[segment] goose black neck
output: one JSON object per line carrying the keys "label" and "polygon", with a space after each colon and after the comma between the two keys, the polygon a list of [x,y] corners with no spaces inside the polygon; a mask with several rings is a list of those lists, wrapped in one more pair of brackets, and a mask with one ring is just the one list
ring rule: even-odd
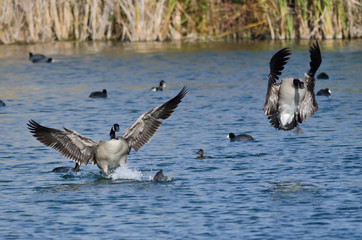
{"label": "goose black neck", "polygon": [[113,127],[110,132],[110,139],[116,139],[116,135],[114,129],[113,131]]}

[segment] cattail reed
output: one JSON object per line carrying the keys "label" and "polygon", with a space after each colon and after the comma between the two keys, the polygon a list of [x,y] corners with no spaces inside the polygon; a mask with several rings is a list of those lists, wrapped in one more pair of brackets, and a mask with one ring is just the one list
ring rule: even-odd
{"label": "cattail reed", "polygon": [[357,38],[362,37],[362,8],[360,1],[352,0],[266,0],[244,1],[220,0],[76,0],[0,0],[0,43],[5,44],[20,42],[42,42],[58,40],[75,40],[79,41],[90,40],[105,40],[112,39],[124,41],[152,41],[213,39],[217,38],[234,39],[250,38],[263,39],[309,39],[313,38],[324,39]]}

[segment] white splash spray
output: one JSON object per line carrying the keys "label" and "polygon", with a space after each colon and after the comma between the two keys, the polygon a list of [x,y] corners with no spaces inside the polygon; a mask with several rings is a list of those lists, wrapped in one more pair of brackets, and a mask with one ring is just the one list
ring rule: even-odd
{"label": "white splash spray", "polygon": [[106,177],[113,180],[122,179],[132,180],[136,180],[141,181],[143,177],[143,176],[142,172],[138,171],[139,170],[130,169],[126,167],[119,167],[116,169],[110,174]]}

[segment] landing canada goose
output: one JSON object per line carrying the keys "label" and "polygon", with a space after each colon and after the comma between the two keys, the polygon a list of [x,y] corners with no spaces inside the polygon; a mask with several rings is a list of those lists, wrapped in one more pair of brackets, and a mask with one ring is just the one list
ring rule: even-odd
{"label": "landing canada goose", "polygon": [[132,147],[136,152],[143,147],[152,137],[163,122],[161,119],[167,119],[174,111],[183,98],[187,93],[188,88],[184,87],[175,97],[163,104],[150,110],[139,117],[125,132],[123,137],[119,136],[108,141],[101,141],[97,143],[90,139],[85,137],[74,131],[65,128],[61,130],[45,127],[32,120],[27,124],[30,131],[34,137],[45,145],[53,148],[63,155],[79,164],[87,165],[89,161],[98,166],[104,173],[108,175],[109,171],[126,164],[127,157]]}
{"label": "landing canada goose", "polygon": [[252,141],[255,139],[250,135],[246,134],[242,134],[236,135],[233,133],[229,133],[227,137],[231,140],[229,141]]}
{"label": "landing canada goose", "polygon": [[4,103],[1,99],[0,101],[0,107],[6,106],[5,101]]}
{"label": "landing canada goose", "polygon": [[165,81],[163,80],[161,80],[158,87],[152,87],[151,90],[154,91],[163,91],[163,88],[167,87],[166,86]]}
{"label": "landing canada goose", "polygon": [[317,79],[329,79],[329,77],[327,73],[323,72],[319,74],[318,73]]}
{"label": "landing canada goose", "polygon": [[53,58],[48,58],[45,56],[41,54],[34,54],[30,52],[29,53],[29,60],[33,62],[31,63],[48,63],[53,62]]}
{"label": "landing canada goose", "polygon": [[317,92],[317,95],[320,96],[330,96],[331,94],[331,90],[328,88],[324,88],[326,89],[322,89]]}
{"label": "landing canada goose", "polygon": [[304,78],[297,79],[292,77],[283,78],[280,83],[275,83],[284,68],[284,66],[289,58],[287,56],[291,54],[290,50],[288,48],[284,48],[277,52],[270,60],[270,68],[268,88],[264,108],[264,112],[268,117],[272,126],[278,129],[290,130],[296,127],[300,123],[307,119],[308,116],[312,116],[318,109],[318,105],[315,99],[314,87],[315,85],[315,78],[314,76],[322,61],[318,41],[310,47],[310,70],[306,73]]}
{"label": "landing canada goose", "polygon": [[160,171],[156,173],[157,174],[153,177],[153,181],[158,181],[156,182],[165,181],[169,181],[173,180],[171,178],[164,175],[162,169]]}
{"label": "landing canada goose", "polygon": [[[67,171],[79,172],[80,170],[80,163],[79,165],[76,161],[74,168],[70,167],[58,167],[53,169],[52,171],[55,172],[69,172]],[[119,126],[118,124],[114,124],[111,129],[110,134],[110,140],[112,139],[116,139],[116,135],[115,132],[119,132]]]}
{"label": "landing canada goose", "polygon": [[89,96],[89,98],[107,98],[107,90],[105,89],[101,90],[103,91],[98,91],[92,92]]}
{"label": "landing canada goose", "polygon": [[196,158],[204,159],[207,158],[212,158],[209,156],[205,156],[204,153],[203,149],[199,149],[197,152],[198,156],[197,154]]}

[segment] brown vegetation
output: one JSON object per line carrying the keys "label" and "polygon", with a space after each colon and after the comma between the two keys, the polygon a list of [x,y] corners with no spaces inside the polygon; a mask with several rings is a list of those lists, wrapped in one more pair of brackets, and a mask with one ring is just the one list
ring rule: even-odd
{"label": "brown vegetation", "polygon": [[0,43],[33,42],[43,42],[57,40],[104,40],[113,39],[125,41],[203,40],[220,38],[233,39],[251,38],[268,39],[305,39],[316,38],[321,39],[336,38],[358,38],[362,36],[362,6],[360,0],[234,0],[101,0],[0,0]]}

